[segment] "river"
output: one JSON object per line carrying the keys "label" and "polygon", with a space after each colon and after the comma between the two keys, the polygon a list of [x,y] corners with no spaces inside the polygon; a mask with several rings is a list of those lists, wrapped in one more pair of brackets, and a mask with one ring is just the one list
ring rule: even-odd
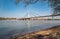
{"label": "river", "polygon": [[44,29],[52,27],[58,25],[60,25],[60,20],[0,20],[0,39],[6,39],[11,36],[17,35],[21,35],[26,33],[35,31]]}

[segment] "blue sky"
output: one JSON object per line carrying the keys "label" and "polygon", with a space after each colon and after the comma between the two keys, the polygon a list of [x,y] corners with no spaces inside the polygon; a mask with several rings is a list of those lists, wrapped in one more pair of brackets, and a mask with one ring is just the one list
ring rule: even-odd
{"label": "blue sky", "polygon": [[23,3],[20,3],[16,5],[14,1],[10,0],[0,0],[0,17],[14,17],[18,18],[23,17],[27,17],[27,13],[29,13],[31,17],[32,16],[36,16],[49,15],[53,12],[50,11],[52,11],[50,7],[49,8],[48,3],[41,3],[43,4],[39,3],[31,4],[26,7],[25,8]]}

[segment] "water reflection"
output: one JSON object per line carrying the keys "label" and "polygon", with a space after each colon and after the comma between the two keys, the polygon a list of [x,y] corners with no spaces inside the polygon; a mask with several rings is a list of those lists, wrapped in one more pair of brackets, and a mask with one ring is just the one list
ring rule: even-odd
{"label": "water reflection", "polygon": [[[30,29],[29,30],[30,32],[38,30],[45,29],[56,25],[60,25],[60,20],[28,20],[30,21],[22,20],[3,20],[1,21],[0,19],[0,38],[2,39],[6,39],[4,38],[8,37],[12,35],[18,35],[28,33],[28,24],[29,26]],[[29,22],[30,23],[28,23],[28,22]]]}

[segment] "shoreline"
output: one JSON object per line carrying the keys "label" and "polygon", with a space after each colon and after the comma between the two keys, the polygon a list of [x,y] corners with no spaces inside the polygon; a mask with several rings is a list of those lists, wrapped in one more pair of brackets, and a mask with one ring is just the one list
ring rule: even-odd
{"label": "shoreline", "polygon": [[25,18],[0,18],[0,20],[60,20],[60,19],[54,19],[50,18],[46,19],[45,18],[37,19]]}
{"label": "shoreline", "polygon": [[[60,19],[32,19],[35,20],[60,20]],[[20,20],[18,19],[2,19],[3,20]],[[0,19],[0,20],[1,20],[1,19]]]}
{"label": "shoreline", "polygon": [[[37,30],[39,31],[31,32],[23,35],[17,36],[13,36],[9,38],[12,39],[37,39],[41,37],[42,35],[42,38],[46,39],[44,37],[48,38],[49,39],[48,36],[49,38],[50,34],[53,36],[53,33],[55,36],[58,32],[60,37],[60,32],[59,28],[60,30],[60,25],[57,25],[57,26],[46,29],[42,30]],[[48,37],[46,37],[47,35]]]}

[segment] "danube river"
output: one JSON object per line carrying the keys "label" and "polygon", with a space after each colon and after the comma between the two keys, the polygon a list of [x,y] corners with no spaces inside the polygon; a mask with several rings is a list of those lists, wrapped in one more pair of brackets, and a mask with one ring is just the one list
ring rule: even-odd
{"label": "danube river", "polygon": [[58,25],[60,25],[60,20],[0,20],[0,39],[7,39],[12,36],[25,34],[26,33],[35,31],[44,29],[52,27]]}

